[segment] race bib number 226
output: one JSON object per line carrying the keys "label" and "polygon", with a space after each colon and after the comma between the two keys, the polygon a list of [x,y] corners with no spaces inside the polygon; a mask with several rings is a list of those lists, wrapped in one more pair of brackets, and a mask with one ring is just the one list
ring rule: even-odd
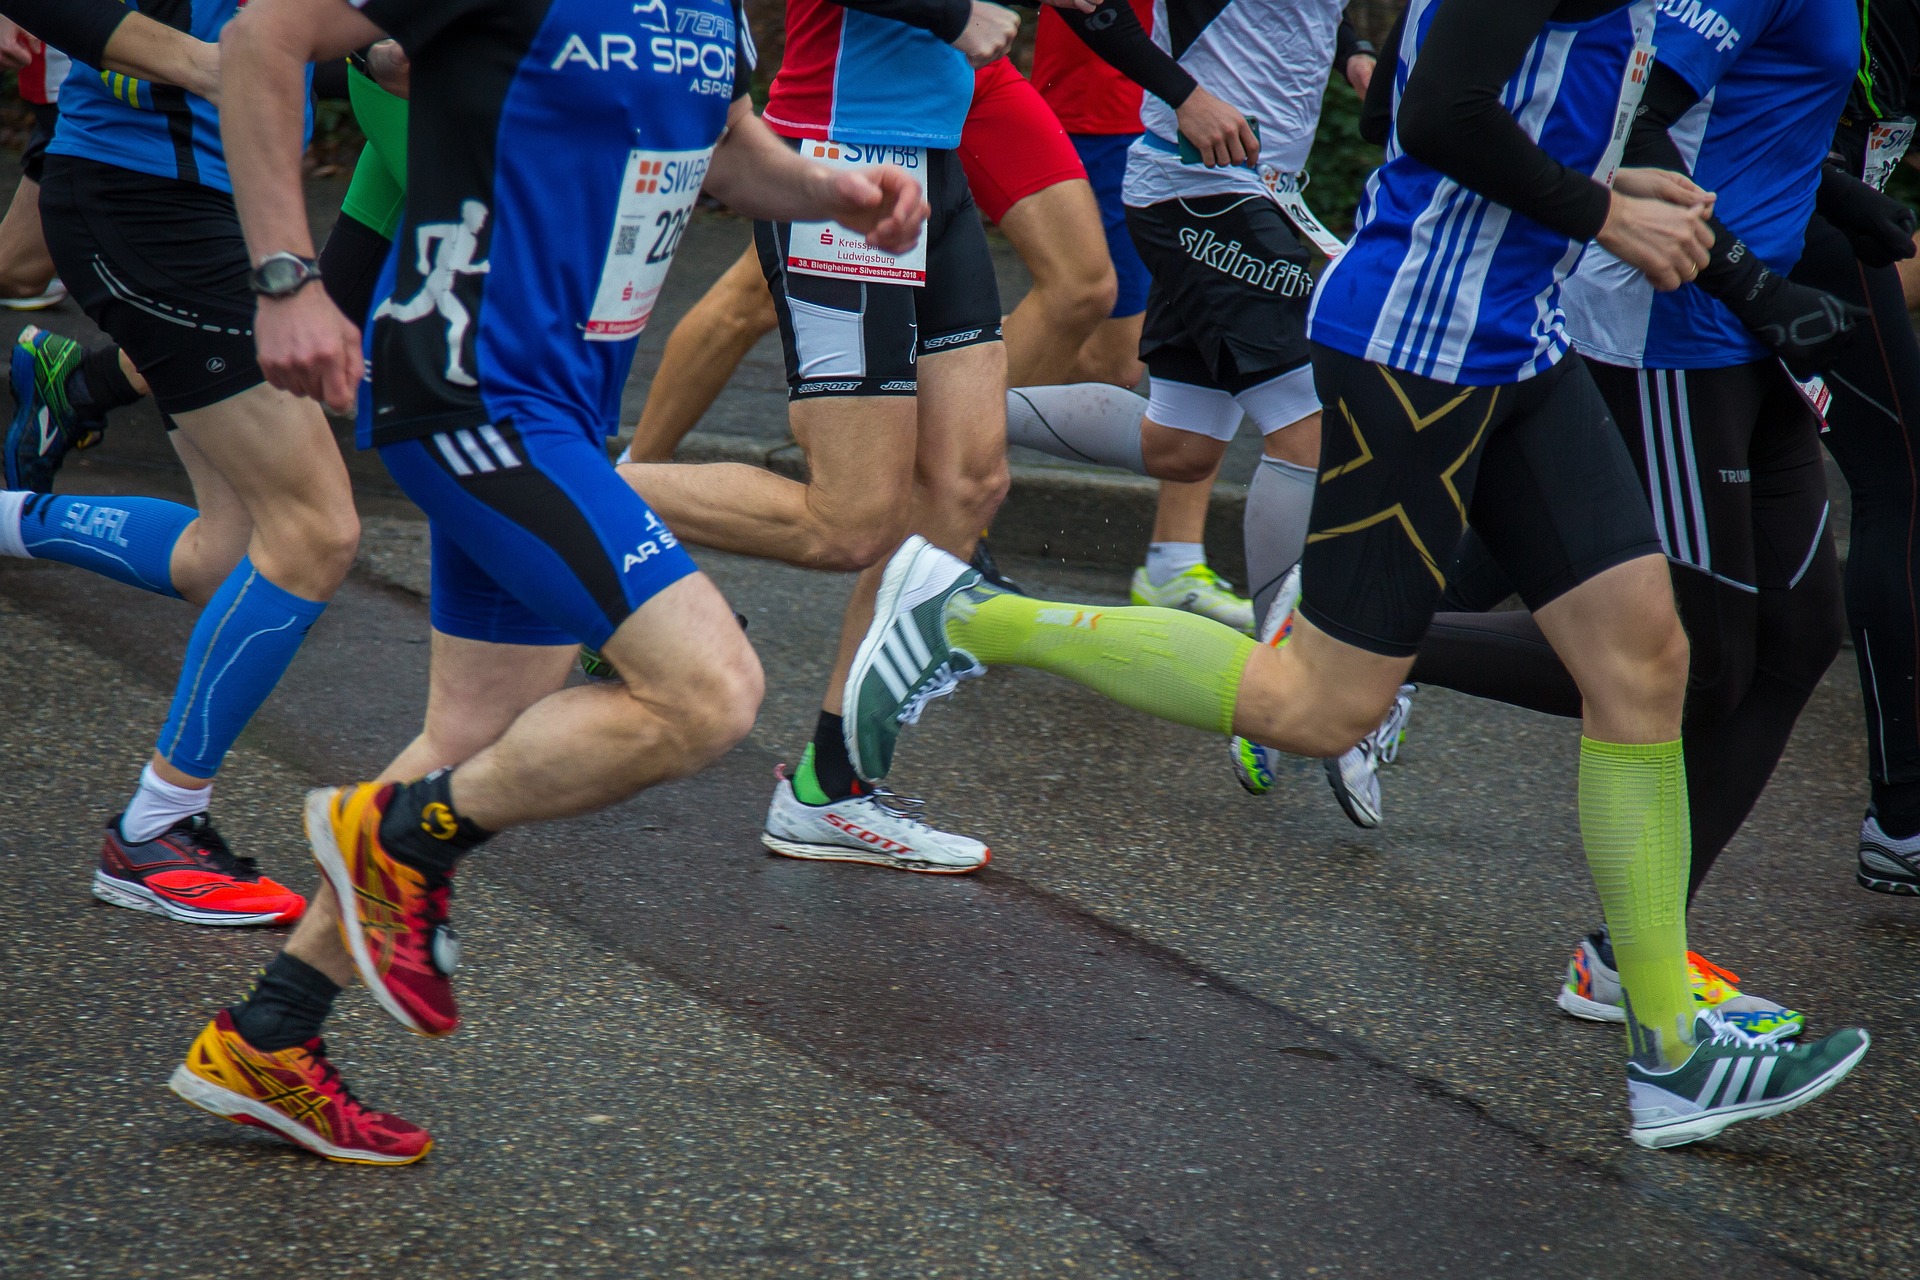
{"label": "race bib number 226", "polygon": [[709,148],[677,152],[632,150],[623,177],[612,236],[584,336],[591,341],[622,341],[639,335],[649,318],[703,182],[713,151]]}

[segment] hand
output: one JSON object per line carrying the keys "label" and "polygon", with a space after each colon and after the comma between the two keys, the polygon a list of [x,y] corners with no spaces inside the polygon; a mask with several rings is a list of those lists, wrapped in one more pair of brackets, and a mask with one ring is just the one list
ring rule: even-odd
{"label": "hand", "polygon": [[1826,371],[1855,342],[1860,326],[1870,318],[1867,311],[1823,290],[1798,283],[1763,267],[1753,285],[1741,295],[1721,298],[1738,319],[1785,363],[1795,377],[1804,379]]}
{"label": "hand", "polygon": [[1613,190],[1622,194],[1684,207],[1704,206],[1705,216],[1711,216],[1717,199],[1716,195],[1701,188],[1688,176],[1675,171],[1656,168],[1621,168],[1615,174]]}
{"label": "hand", "polygon": [[1617,190],[1612,193],[1608,216],[1596,242],[1613,254],[1642,272],[1659,292],[1670,291],[1692,281],[1707,264],[1714,237],[1702,205],[1685,207],[1658,200],[1631,196]]}
{"label": "hand", "polygon": [[1097,0],[1043,0],[1043,2],[1053,7],[1074,9],[1082,13],[1092,13],[1098,6]]}
{"label": "hand", "polygon": [[215,43],[191,41],[186,74],[182,75],[180,87],[204,99],[215,106],[219,105],[221,88],[219,45]]}
{"label": "hand", "polygon": [[1374,55],[1361,53],[1349,58],[1344,69],[1345,78],[1360,98],[1365,99],[1368,95],[1372,78],[1377,65],[1377,59]]}
{"label": "hand", "polygon": [[258,362],[269,384],[294,394],[318,400],[338,414],[352,414],[363,370],[360,330],[340,312],[317,280],[287,298],[258,298],[255,331]]}
{"label": "hand", "polygon": [[1007,54],[1018,31],[1019,17],[1012,10],[981,0],[973,0],[970,19],[963,33],[952,44],[966,56],[969,66],[977,69],[995,61]]}
{"label": "hand", "polygon": [[375,43],[368,51],[366,61],[373,80],[382,89],[398,97],[407,98],[410,94],[410,60],[395,40],[389,39]]}
{"label": "hand", "polygon": [[40,45],[39,41],[10,20],[0,17],[0,70],[18,70],[25,67],[32,59]]}
{"label": "hand", "polygon": [[1180,132],[1197,148],[1208,167],[1248,164],[1258,160],[1259,142],[1246,119],[1238,110],[1201,87],[1196,87],[1175,113]]}
{"label": "hand", "polygon": [[1846,236],[1860,261],[1868,267],[1881,268],[1913,256],[1916,219],[1912,208],[1831,165],[1824,168],[1815,206],[1820,215]]}
{"label": "hand", "polygon": [[895,254],[906,252],[916,245],[931,211],[918,182],[904,170],[891,164],[861,169],[832,169],[822,166],[827,187],[824,200],[828,218],[863,234],[870,246]]}

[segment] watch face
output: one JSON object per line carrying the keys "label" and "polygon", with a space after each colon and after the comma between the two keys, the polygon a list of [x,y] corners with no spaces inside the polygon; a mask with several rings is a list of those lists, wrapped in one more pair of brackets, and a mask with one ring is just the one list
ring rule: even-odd
{"label": "watch face", "polygon": [[290,257],[276,257],[263,262],[257,270],[262,291],[271,294],[278,294],[293,290],[306,280],[308,273],[304,263]]}

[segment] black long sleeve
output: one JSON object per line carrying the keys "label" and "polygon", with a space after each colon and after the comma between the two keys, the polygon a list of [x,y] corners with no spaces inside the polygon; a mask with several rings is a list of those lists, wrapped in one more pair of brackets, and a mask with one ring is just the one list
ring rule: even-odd
{"label": "black long sleeve", "polygon": [[1384,147],[1390,138],[1392,127],[1392,100],[1407,12],[1403,8],[1394,23],[1378,56],[1378,66],[1363,104],[1358,125],[1358,133],[1367,142]]}
{"label": "black long sleeve", "polygon": [[1405,152],[1474,191],[1579,242],[1594,239],[1605,223],[1611,195],[1604,186],[1547,155],[1524,131],[1502,103],[1502,92],[1548,20],[1579,6],[1598,13],[1621,7],[1619,3],[1577,6],[1558,0],[1445,0],[1433,18],[1401,98],[1396,127]]}
{"label": "black long sleeve", "polygon": [[1364,55],[1378,57],[1378,51],[1371,43],[1359,35],[1358,31],[1344,15],[1340,20],[1337,28],[1333,72],[1344,79],[1348,62],[1354,57]]}
{"label": "black long sleeve", "polygon": [[90,66],[98,67],[103,62],[105,46],[120,23],[135,9],[116,0],[0,0],[0,13],[47,44]]}
{"label": "black long sleeve", "polygon": [[1101,59],[1177,111],[1199,84],[1167,51],[1157,46],[1139,22],[1129,0],[1103,0],[1090,14],[1071,9],[1056,9],[1069,28]]}
{"label": "black long sleeve", "polygon": [[832,0],[836,4],[928,31],[947,43],[957,40],[964,32],[971,17],[971,0]]}

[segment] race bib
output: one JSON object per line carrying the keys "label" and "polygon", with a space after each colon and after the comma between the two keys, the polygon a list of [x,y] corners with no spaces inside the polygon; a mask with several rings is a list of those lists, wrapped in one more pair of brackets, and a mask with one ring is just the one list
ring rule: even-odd
{"label": "race bib", "polygon": [[[868,244],[863,235],[834,222],[792,222],[786,264],[792,272],[863,281],[880,281],[923,288],[926,282],[926,238],[924,233],[914,248],[902,254],[887,253]],[[889,162],[905,170],[925,187],[928,179],[925,148],[805,140],[800,144],[801,154],[808,159],[843,168],[863,168]]]}
{"label": "race bib", "polygon": [[1914,138],[1916,123],[1911,117],[1874,122],[1870,129],[1862,178],[1876,189],[1882,191],[1905,156]]}
{"label": "race bib", "polygon": [[1817,375],[1801,380],[1789,370],[1788,374],[1802,398],[1820,422],[1820,431],[1823,435],[1828,429],[1827,412],[1832,400],[1832,394],[1822,378]]}
{"label": "race bib", "polygon": [[1653,66],[1656,48],[1643,39],[1634,46],[1626,67],[1612,133],[1607,147],[1593,175],[1602,185],[1611,187],[1619,169],[1638,109],[1642,101]]}
{"label": "race bib", "polygon": [[1304,199],[1304,174],[1285,173],[1272,166],[1261,165],[1260,174],[1263,185],[1292,225],[1330,261],[1336,260],[1346,247],[1346,243],[1333,234],[1314,214]]}
{"label": "race bib", "polygon": [[612,238],[585,331],[588,341],[623,341],[639,335],[647,323],[707,172],[713,148],[674,152],[635,150],[630,153],[617,206]]}

